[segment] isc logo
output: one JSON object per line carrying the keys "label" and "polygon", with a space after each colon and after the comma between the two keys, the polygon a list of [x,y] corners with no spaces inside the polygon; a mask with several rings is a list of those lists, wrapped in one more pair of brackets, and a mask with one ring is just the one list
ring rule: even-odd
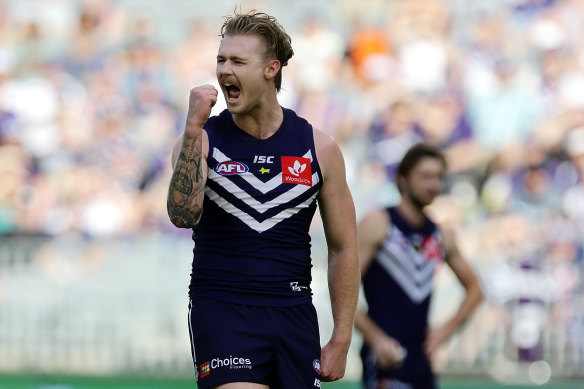
{"label": "isc logo", "polygon": [[214,168],[215,172],[219,174],[224,176],[241,174],[249,171],[248,167],[244,164],[240,162],[234,161],[228,161],[222,162],[217,164]]}
{"label": "isc logo", "polygon": [[254,158],[253,162],[256,163],[263,163],[272,164],[273,162],[274,157],[272,156],[255,155]]}

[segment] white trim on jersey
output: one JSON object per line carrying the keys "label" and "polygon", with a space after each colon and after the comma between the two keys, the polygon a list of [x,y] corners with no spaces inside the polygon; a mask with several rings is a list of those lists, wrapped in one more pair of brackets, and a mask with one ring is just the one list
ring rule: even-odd
{"label": "white trim on jersey", "polygon": [[189,332],[191,343],[191,348],[193,357],[193,361],[195,365],[195,370],[197,370],[197,366],[196,364],[197,362],[195,349],[194,344],[194,340],[192,326],[191,320],[192,310],[192,303],[189,304],[188,318],[188,322]]}

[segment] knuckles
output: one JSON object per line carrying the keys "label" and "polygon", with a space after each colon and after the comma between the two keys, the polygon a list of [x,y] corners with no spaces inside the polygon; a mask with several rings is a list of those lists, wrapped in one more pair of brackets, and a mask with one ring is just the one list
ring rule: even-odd
{"label": "knuckles", "polygon": [[216,96],[218,92],[216,88],[211,85],[205,85],[201,86],[193,87],[190,91],[190,95],[193,96],[193,95],[202,97],[207,95]]}
{"label": "knuckles", "polygon": [[195,104],[197,105],[201,102],[206,105],[210,103],[214,104],[217,99],[218,92],[213,86],[209,85],[205,85],[203,86],[199,86],[195,87],[190,90],[190,96],[189,100],[191,105]]}

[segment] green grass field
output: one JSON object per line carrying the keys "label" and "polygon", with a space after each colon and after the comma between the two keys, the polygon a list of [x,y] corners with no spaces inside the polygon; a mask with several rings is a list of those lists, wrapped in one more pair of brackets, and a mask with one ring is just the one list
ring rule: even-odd
{"label": "green grass field", "polygon": [[[36,375],[30,376],[19,375],[21,376],[0,376],[0,389],[129,389],[195,389],[194,379],[171,379],[128,377],[61,377]],[[518,388],[527,388],[530,386],[503,385],[491,382],[487,379],[469,378],[441,378],[440,389],[477,389]],[[584,389],[584,381],[577,381],[563,382],[557,381],[540,387],[554,389]],[[341,381],[337,383],[323,383],[323,388],[336,389],[361,389],[360,383],[345,382]]]}

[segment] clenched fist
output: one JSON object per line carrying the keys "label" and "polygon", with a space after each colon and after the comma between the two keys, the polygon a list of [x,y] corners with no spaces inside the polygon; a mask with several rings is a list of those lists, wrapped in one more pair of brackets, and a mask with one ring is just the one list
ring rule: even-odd
{"label": "clenched fist", "polygon": [[198,132],[202,129],[210,115],[212,107],[214,106],[217,100],[218,92],[216,88],[211,85],[204,85],[195,87],[190,90],[188,115],[187,118],[187,124],[186,131],[192,130]]}

